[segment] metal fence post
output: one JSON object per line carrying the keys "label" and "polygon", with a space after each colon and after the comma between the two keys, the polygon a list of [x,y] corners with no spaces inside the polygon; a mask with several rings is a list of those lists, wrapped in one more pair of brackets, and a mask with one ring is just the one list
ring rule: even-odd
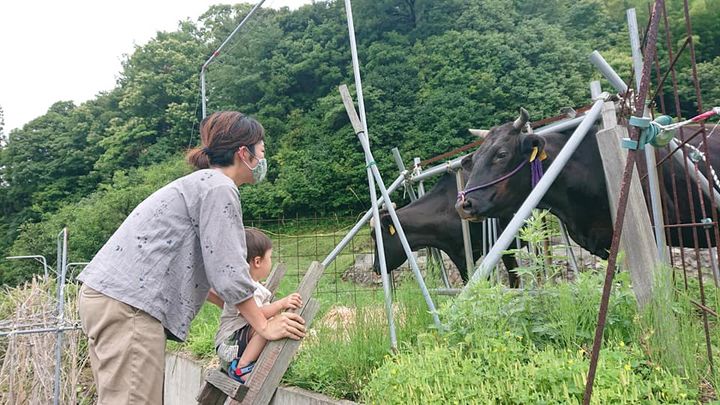
{"label": "metal fence post", "polygon": [[[58,289],[57,294],[57,322],[60,326],[64,321],[64,294],[65,280],[67,269],[67,255],[68,233],[66,227],[58,235],[58,247],[59,245],[58,256],[59,260],[57,265],[60,270],[56,284]],[[60,400],[60,385],[62,362],[62,342],[63,332],[62,328],[58,328],[57,332],[55,360],[54,393],[54,405],[58,405]]]}

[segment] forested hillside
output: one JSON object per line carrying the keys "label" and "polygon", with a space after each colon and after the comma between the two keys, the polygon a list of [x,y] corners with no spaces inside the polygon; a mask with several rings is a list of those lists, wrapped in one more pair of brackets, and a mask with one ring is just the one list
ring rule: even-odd
{"label": "forested hillside", "polygon": [[[630,56],[624,9],[637,6],[641,25],[647,20],[647,2],[631,0],[353,0],[353,4],[371,140],[381,171],[389,181],[396,173],[389,149],[398,146],[406,159],[433,156],[472,141],[466,127],[489,127],[512,117],[521,105],[530,110],[533,121],[556,114],[561,107],[588,104],[588,81],[597,76],[586,57],[596,48],[626,77],[630,78]],[[161,33],[126,57],[115,88],[81,105],[59,100],[43,115],[11,133],[4,132],[0,116],[0,256],[40,253],[54,259],[55,237],[63,225],[70,226],[72,261],[88,260],[136,204],[157,188],[190,170],[182,161],[183,150],[198,143],[198,123],[200,119],[199,68],[251,8],[251,4],[213,6],[194,21],[180,21],[177,31]],[[245,217],[256,218],[354,213],[369,206],[363,155],[348,122],[336,86],[353,83],[343,1],[317,2],[294,11],[261,9],[208,69],[208,111],[234,109],[255,116],[266,126],[270,181],[240,190]],[[720,0],[693,0],[690,4],[705,105],[720,105]],[[15,284],[39,269],[34,264],[1,260],[0,283]],[[685,40],[682,1],[667,2],[676,48]],[[688,74],[680,77],[683,93],[692,94]],[[683,108],[693,109],[690,100]]]}

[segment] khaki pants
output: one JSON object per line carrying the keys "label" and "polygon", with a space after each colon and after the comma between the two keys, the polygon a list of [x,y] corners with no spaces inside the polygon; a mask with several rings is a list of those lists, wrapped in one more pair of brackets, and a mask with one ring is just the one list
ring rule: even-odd
{"label": "khaki pants", "polygon": [[160,322],[145,312],[116,300],[83,285],[80,290],[79,305],[79,313],[84,333],[88,336],[88,347],[93,375],[97,386],[98,404],[104,405],[135,404],[163,404],[163,395],[165,336],[164,329]]}

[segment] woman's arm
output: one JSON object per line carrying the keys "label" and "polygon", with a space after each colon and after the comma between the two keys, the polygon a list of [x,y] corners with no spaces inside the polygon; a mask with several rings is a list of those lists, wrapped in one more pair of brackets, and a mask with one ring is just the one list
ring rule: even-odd
{"label": "woman's arm", "polygon": [[304,320],[297,314],[280,314],[267,321],[252,297],[255,286],[249,274],[249,268],[245,258],[247,251],[243,231],[241,210],[236,188],[229,186],[217,186],[209,189],[205,194],[198,215],[198,235],[201,240],[201,252],[207,278],[210,285],[225,302],[232,303],[258,334],[268,340],[276,340],[287,337],[298,340],[305,335]]}
{"label": "woman's arm", "polygon": [[217,306],[221,309],[223,309],[224,303],[224,301],[217,294],[214,289],[210,288],[208,295],[206,300],[211,303]]}

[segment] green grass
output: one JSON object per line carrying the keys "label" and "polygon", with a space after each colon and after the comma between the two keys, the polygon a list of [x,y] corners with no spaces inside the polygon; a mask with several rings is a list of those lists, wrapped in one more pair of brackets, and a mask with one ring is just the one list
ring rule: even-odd
{"label": "green grass", "polygon": [[[443,308],[440,314],[445,324],[444,333],[430,336],[385,362],[374,371],[360,398],[364,403],[400,404],[409,403],[580,403],[583,394],[602,283],[602,275],[581,275],[576,284],[547,284],[539,291],[513,291],[481,283]],[[704,343],[697,315],[680,297],[664,301],[670,312],[648,310],[653,316],[637,313],[632,292],[626,275],[620,275],[613,289],[604,342],[594,388],[593,403],[695,403],[704,398],[699,386],[711,379],[702,358]],[[654,333],[668,340],[662,343],[647,337],[653,326],[657,327],[664,322],[662,335],[657,328]],[[679,346],[677,355],[668,356],[669,345]],[[673,323],[681,326],[681,334],[673,333]],[[656,296],[658,304],[667,298],[661,293]],[[677,364],[692,368],[693,372],[678,368]]]}
{"label": "green grass", "polygon": [[[346,316],[331,318],[315,325],[311,337],[307,339],[284,378],[285,383],[325,394],[333,397],[357,400],[362,389],[370,380],[373,371],[386,362],[391,356],[388,327],[383,306],[376,302],[369,302],[360,304],[343,312]],[[415,346],[418,342],[418,337],[427,332],[432,319],[421,296],[413,288],[403,287],[395,293],[395,320],[397,335],[401,348]]]}

